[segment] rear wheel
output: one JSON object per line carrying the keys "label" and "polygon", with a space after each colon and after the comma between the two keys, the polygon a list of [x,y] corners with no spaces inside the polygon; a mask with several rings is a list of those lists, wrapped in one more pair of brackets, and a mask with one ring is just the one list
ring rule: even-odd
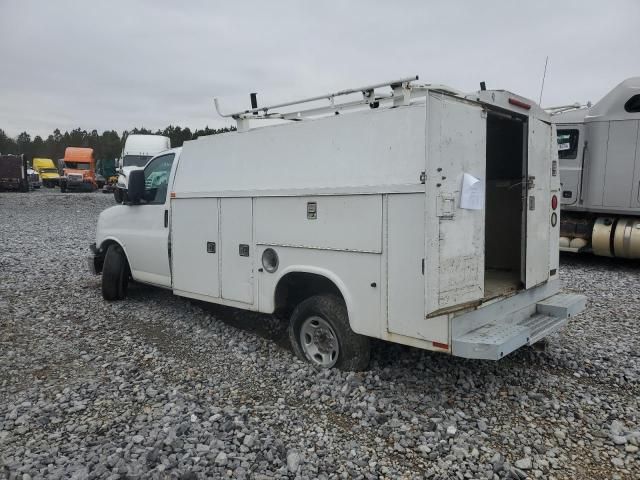
{"label": "rear wheel", "polygon": [[102,294],[104,299],[110,301],[124,299],[126,296],[130,272],[127,260],[123,250],[119,245],[113,244],[108,247],[104,261],[102,275]]}
{"label": "rear wheel", "polygon": [[66,183],[62,182],[60,184],[60,189],[61,193],[65,193],[67,189],[66,188]]}
{"label": "rear wheel", "polygon": [[343,300],[337,296],[328,294],[310,297],[299,304],[295,309],[291,317],[289,328],[289,335],[292,346],[298,357],[321,369],[334,367],[349,371],[366,369],[369,363],[370,351],[369,339],[352,331],[349,324],[347,311]]}

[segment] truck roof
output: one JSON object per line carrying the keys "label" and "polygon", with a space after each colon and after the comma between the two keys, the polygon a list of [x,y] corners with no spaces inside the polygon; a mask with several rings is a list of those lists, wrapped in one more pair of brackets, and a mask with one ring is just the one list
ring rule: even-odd
{"label": "truck roof", "polygon": [[620,120],[636,120],[640,119],[640,112],[630,112],[625,109],[625,105],[631,98],[640,94],[640,77],[632,77],[625,80],[616,86],[591,107],[585,107],[572,109],[568,109],[559,113],[553,114],[553,122],[559,124]]}
{"label": "truck roof", "polygon": [[93,148],[75,147],[67,147],[65,150],[64,160],[66,161],[73,162],[88,163],[93,160]]}
{"label": "truck roof", "polygon": [[160,152],[170,149],[170,139],[166,136],[146,134],[132,134],[127,137],[123,151],[123,155],[155,155]]}

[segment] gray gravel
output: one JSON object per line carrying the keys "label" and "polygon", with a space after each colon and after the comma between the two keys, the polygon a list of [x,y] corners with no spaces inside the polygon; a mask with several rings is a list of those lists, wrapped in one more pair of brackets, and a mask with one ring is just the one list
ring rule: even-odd
{"label": "gray gravel", "polygon": [[463,360],[381,342],[374,345],[371,371],[357,374],[334,371],[319,372],[295,359],[287,346],[283,322],[267,317],[189,301],[162,290],[133,284],[128,300],[109,304],[101,299],[99,278],[87,274],[84,257],[93,238],[98,212],[112,204],[112,196],[100,194],[61,194],[46,190],[28,194],[0,193],[0,477],[17,478],[435,478],[640,478],[640,341],[637,334],[640,315],[640,264],[592,257],[562,257],[562,270],[567,287],[590,296],[588,311],[573,319],[568,329],[552,338],[546,352],[523,349],[497,363]]}

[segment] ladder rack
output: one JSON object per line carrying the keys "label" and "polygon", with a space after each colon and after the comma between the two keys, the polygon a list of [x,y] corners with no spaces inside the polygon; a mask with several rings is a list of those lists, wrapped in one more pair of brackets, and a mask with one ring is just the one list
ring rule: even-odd
{"label": "ladder rack", "polygon": [[[221,112],[218,98],[214,98],[214,103],[217,113],[224,118],[233,118],[237,123],[238,131],[249,131],[249,120],[266,120],[270,119],[298,121],[321,115],[337,114],[341,111],[369,106],[371,108],[376,108],[382,103],[390,103],[394,106],[408,105],[412,96],[412,92],[434,90],[450,94],[459,95],[458,91],[442,85],[410,85],[420,78],[416,75],[391,81],[355,88],[347,89],[328,94],[311,97],[298,100],[249,109],[232,113],[225,113]],[[329,100],[329,105],[311,107],[299,109],[287,112],[276,112],[272,110],[315,102]],[[356,93],[362,93],[362,99],[340,103],[334,102],[337,97],[349,95]],[[391,87],[391,93],[376,95],[375,90],[384,87]]]}

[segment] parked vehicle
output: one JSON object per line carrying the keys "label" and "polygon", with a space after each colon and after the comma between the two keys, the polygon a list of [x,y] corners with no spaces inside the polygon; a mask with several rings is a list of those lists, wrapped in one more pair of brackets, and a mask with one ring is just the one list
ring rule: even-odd
{"label": "parked vehicle", "polygon": [[37,189],[41,188],[42,184],[42,182],[39,175],[36,171],[31,168],[27,168],[27,174],[29,181],[29,185],[31,189]]}
{"label": "parked vehicle", "polygon": [[[238,132],[203,137],[157,155],[141,170],[130,171],[127,202],[101,212],[89,262],[93,272],[102,272],[103,298],[113,301],[125,297],[129,279],[170,289],[178,296],[289,317],[289,336],[296,354],[320,368],[363,369],[368,363],[370,337],[468,358],[497,360],[524,345],[534,344],[565,325],[568,318],[584,309],[584,296],[560,293],[557,196],[560,189],[554,131],[548,114],[530,100],[506,91],[481,91],[466,96],[445,86],[411,84],[415,77],[227,115],[237,120]],[[293,123],[250,129],[252,119],[296,119]],[[332,103],[325,108],[300,109],[305,103],[326,99]],[[362,100],[336,103],[338,96],[363,92]],[[376,89],[391,86],[391,94],[376,95]]]}
{"label": "parked vehicle", "polygon": [[39,175],[44,186],[48,188],[51,188],[59,185],[60,177],[58,170],[54,164],[53,160],[48,158],[33,158],[32,163],[32,167]]}
{"label": "parked vehicle", "polygon": [[640,77],[626,79],[592,106],[573,105],[551,109],[552,119],[557,126],[562,188],[562,207],[560,250],[575,252],[589,252],[603,256],[640,259]]}
{"label": "parked vehicle", "polygon": [[67,147],[65,150],[63,175],[60,179],[60,189],[62,193],[68,190],[78,190],[93,191],[98,188],[96,181],[95,162],[93,155],[93,149],[80,147]]}
{"label": "parked vehicle", "polygon": [[3,155],[0,155],[0,190],[12,190],[25,192],[29,191],[30,187],[29,179],[27,171],[27,162],[23,155],[16,155],[7,154]]}
{"label": "parked vehicle", "polygon": [[149,160],[156,154],[160,152],[171,148],[170,141],[168,137],[158,135],[140,134],[129,134],[126,139],[121,158],[119,161],[119,172],[117,182],[114,191],[114,196],[117,203],[124,201],[123,192],[127,189],[128,177],[130,171],[144,167]]}
{"label": "parked vehicle", "polygon": [[118,177],[118,173],[116,169],[116,163],[114,159],[102,159],[97,162],[96,170],[97,172],[97,177],[102,180],[97,182],[99,187],[105,193],[111,193],[114,189],[116,185]]}

